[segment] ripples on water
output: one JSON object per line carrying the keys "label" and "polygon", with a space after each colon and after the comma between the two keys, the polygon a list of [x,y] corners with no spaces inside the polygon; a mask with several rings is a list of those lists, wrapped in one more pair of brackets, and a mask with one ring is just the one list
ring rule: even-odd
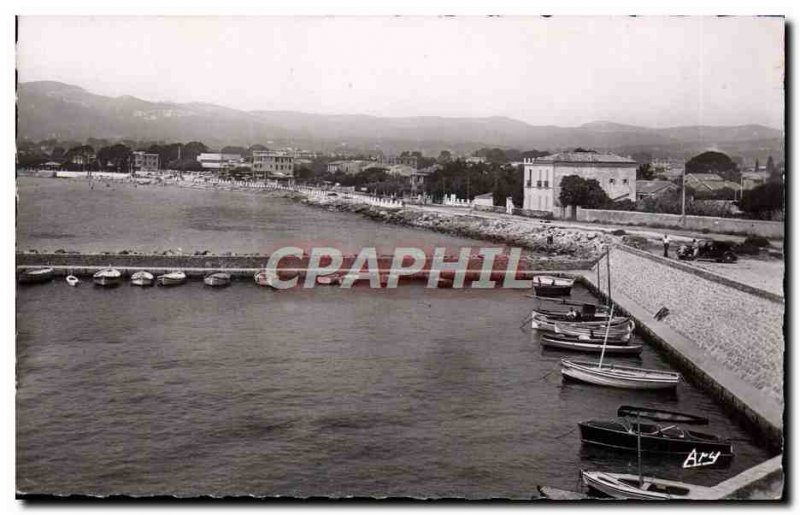
{"label": "ripples on water", "polygon": [[[322,288],[275,292],[239,282],[224,290],[209,290],[196,281],[175,289],[121,287],[113,290],[96,289],[85,283],[74,289],[60,281],[18,290],[17,489],[23,492],[328,496],[499,497],[529,498],[538,484],[574,489],[580,468],[636,472],[636,457],[581,448],[576,423],[584,419],[613,417],[619,404],[645,404],[705,414],[711,419],[710,432],[746,439],[709,397],[684,382],[675,394],[639,393],[562,382],[557,368],[562,353],[543,351],[529,332],[518,329],[533,302],[520,291],[429,290],[417,284],[392,290]],[[735,442],[736,458],[729,469],[683,471],[678,464],[645,461],[645,472],[711,485],[767,458],[766,453],[746,442]],[[651,367],[668,366],[648,347],[638,363]],[[572,295],[588,299],[590,294],[579,289]]]}

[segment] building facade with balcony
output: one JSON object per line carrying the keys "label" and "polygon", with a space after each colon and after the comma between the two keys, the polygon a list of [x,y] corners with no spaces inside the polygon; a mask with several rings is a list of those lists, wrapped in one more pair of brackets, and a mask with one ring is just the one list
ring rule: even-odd
{"label": "building facade with balcony", "polygon": [[295,158],[293,153],[280,151],[253,151],[253,165],[252,170],[255,175],[275,179],[290,179],[294,177],[294,162]]}
{"label": "building facade with balcony", "polygon": [[159,167],[159,155],[155,154],[147,153],[143,151],[136,151],[132,153],[133,162],[132,160],[132,167],[133,171],[157,171]]}
{"label": "building facade with balcony", "polygon": [[629,158],[611,154],[592,152],[564,152],[537,158],[525,158],[523,185],[524,190],[523,209],[535,211],[548,211],[561,216],[565,214],[559,200],[561,180],[567,176],[576,175],[584,179],[596,179],[611,200],[621,200],[625,199],[636,200],[636,173],[637,163]]}

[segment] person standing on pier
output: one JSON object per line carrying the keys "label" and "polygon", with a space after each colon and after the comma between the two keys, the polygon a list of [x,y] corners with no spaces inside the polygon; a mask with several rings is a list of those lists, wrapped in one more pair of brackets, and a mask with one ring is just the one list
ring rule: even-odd
{"label": "person standing on pier", "polygon": [[665,233],[663,238],[664,258],[668,257],[668,253],[670,241],[669,235]]}

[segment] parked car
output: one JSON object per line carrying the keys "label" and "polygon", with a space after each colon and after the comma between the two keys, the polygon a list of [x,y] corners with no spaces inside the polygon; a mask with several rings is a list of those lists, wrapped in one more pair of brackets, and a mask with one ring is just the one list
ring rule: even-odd
{"label": "parked car", "polygon": [[736,262],[738,258],[732,250],[733,243],[726,241],[702,240],[696,243],[696,247],[691,245],[681,245],[677,251],[677,257],[681,260],[693,260],[698,259],[729,263]]}

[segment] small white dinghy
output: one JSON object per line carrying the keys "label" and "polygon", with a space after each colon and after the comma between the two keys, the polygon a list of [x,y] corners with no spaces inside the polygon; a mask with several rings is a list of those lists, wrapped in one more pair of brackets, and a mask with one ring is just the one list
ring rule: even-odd
{"label": "small white dinghy", "polygon": [[75,287],[76,286],[80,283],[80,281],[76,276],[72,275],[68,275],[66,278],[66,282],[71,286]]}

